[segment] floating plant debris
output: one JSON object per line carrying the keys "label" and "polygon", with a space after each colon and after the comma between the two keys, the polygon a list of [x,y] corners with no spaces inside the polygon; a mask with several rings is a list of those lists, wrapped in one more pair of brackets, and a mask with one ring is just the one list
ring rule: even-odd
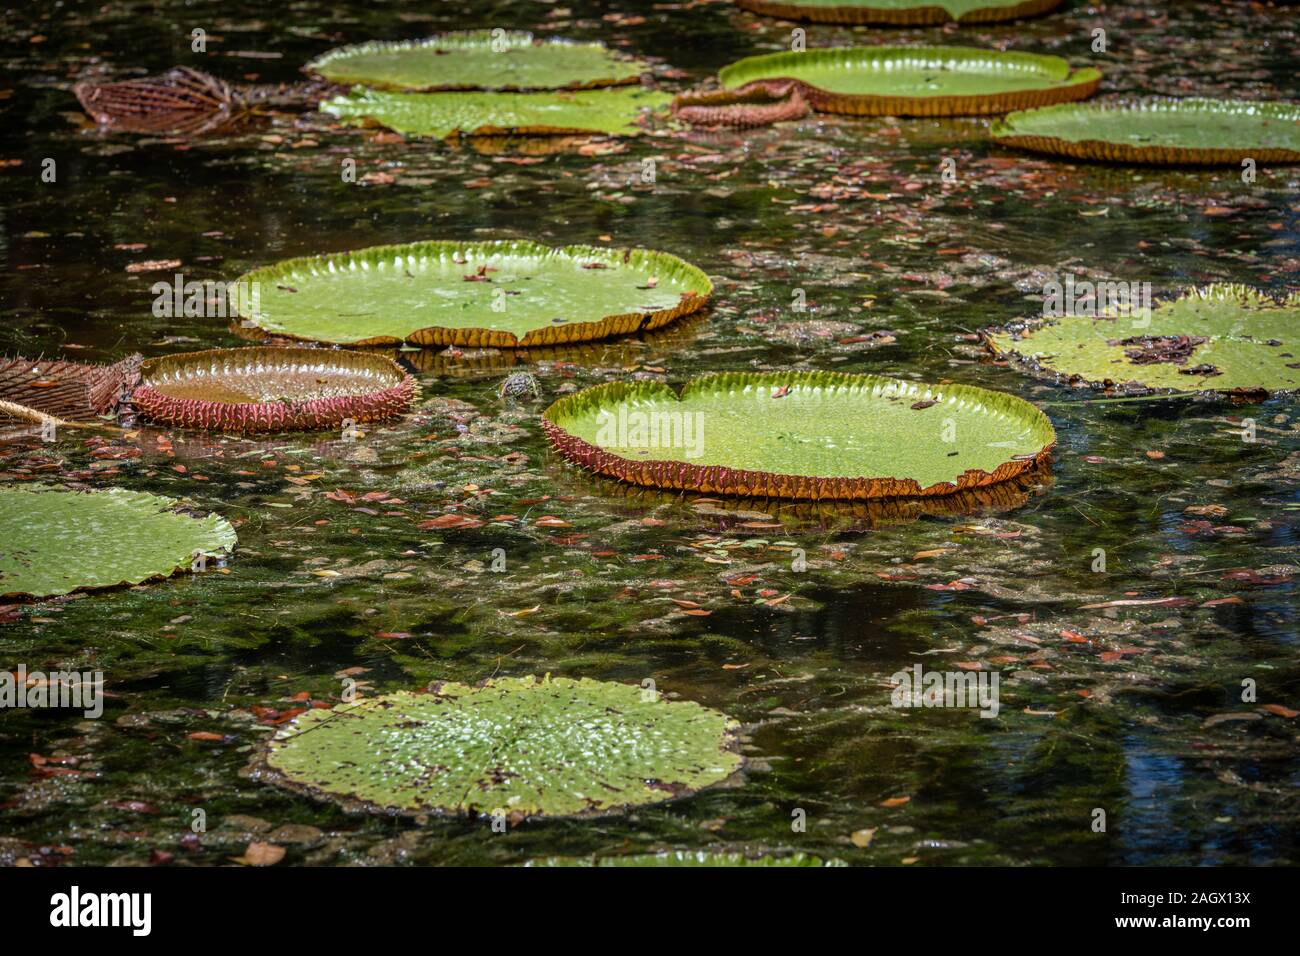
{"label": "floating plant debris", "polygon": [[963,47],[915,47],[881,46],[836,48],[769,54],[745,58],[722,69],[718,77],[726,89],[741,89],[756,81],[788,80],[797,83],[809,104],[818,111],[864,115],[931,116],[1004,113],[1013,110],[1083,99],[1095,93],[1102,74],[1094,68],[1074,69],[1061,57],[1021,52],[1004,52]]}
{"label": "floating plant debris", "polygon": [[375,354],[326,349],[290,348],[242,348],[176,354],[144,362],[141,381],[132,399],[140,413],[150,420],[178,426],[248,433],[319,430],[338,426],[344,422],[374,422],[393,417],[409,407],[417,391],[415,380],[391,359]]}
{"label": "floating plant debris", "polygon": [[243,316],[257,328],[278,336],[343,344],[396,344],[514,347],[576,342],[656,328],[705,306],[713,287],[705,273],[669,254],[639,249],[616,249],[575,246],[556,249],[525,240],[480,242],[430,241],[290,260],[245,274],[240,283],[260,282],[260,305]]}
{"label": "floating plant debris", "polygon": [[375,89],[417,91],[486,90],[495,91],[527,91],[589,88],[635,83],[649,67],[645,62],[611,51],[602,43],[572,41],[556,38],[536,40],[530,32],[480,30],[448,33],[421,40],[368,42],[334,49],[309,62],[304,69],[337,84],[359,84]]}
{"label": "floating plant debris", "polygon": [[212,514],[198,519],[176,512],[177,500],[152,494],[116,488],[107,491],[77,492],[62,489],[0,486],[0,595],[57,596],[76,590],[135,584],[191,567],[197,556],[218,556],[234,549],[236,534],[228,522]]}
{"label": "floating plant debris", "polygon": [[1175,299],[1155,303],[1149,315],[1104,313],[1096,317],[1081,315],[1031,322],[985,334],[993,351],[1013,355],[1025,368],[1052,378],[1133,392],[1170,391],[1274,392],[1300,389],[1300,343],[1295,332],[1300,321],[1300,295],[1277,301],[1254,289],[1236,285],[1218,284],[1187,292]]}
{"label": "floating plant debris", "polygon": [[434,684],[427,693],[400,692],[304,713],[278,731],[252,769],[253,776],[302,793],[336,801],[348,809],[397,814],[448,813],[487,815],[499,813],[514,819],[599,814],[679,798],[726,780],[742,768],[743,760],[735,751],[735,724],[723,714],[688,701],[670,702],[635,685],[548,677],[497,678],[475,687],[453,683]]}
{"label": "floating plant debris", "polygon": [[1214,164],[1239,165],[1244,159],[1276,163],[1300,162],[1300,104],[1235,100],[1150,98],[1142,100],[1060,105],[1013,113],[993,126],[992,137],[1001,144],[1044,153],[1087,160],[1158,164]]}
{"label": "floating plant debris", "polygon": [[543,424],[552,443],[566,458],[598,473],[638,485],[732,495],[820,500],[848,500],[943,495],[1007,480],[1047,460],[1056,437],[1044,413],[1016,396],[963,385],[929,385],[874,376],[829,372],[720,373],[693,379],[678,393],[660,382],[608,383],[559,400],[544,412]]}

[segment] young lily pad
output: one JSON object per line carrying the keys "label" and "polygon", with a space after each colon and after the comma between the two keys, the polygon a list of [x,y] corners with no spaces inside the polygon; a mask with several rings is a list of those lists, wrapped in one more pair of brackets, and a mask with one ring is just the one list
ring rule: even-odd
{"label": "young lily pad", "polygon": [[661,252],[574,246],[556,249],[525,240],[479,242],[432,241],[366,249],[357,252],[293,259],[243,275],[239,283],[260,283],[260,302],[256,308],[243,302],[243,317],[261,330],[282,337],[346,344],[396,344],[404,341],[423,346],[517,347],[579,342],[659,327],[704,306],[713,288],[705,273],[673,256]]}
{"label": "young lily pad", "polygon": [[735,0],[740,7],[756,13],[788,19],[843,24],[888,25],[930,25],[957,21],[963,23],[984,23],[1004,21],[1046,13],[1059,6],[1063,0],[789,0]]}
{"label": "young lily pad", "polygon": [[604,90],[561,91],[545,93],[405,93],[358,89],[323,102],[319,108],[354,125],[378,124],[405,135],[421,137],[540,135],[594,134],[636,136],[645,132],[641,122],[648,113],[671,102],[669,95],[635,86]]}
{"label": "young lily pad", "polygon": [[592,88],[636,82],[649,64],[610,51],[604,44],[556,39],[539,40],[529,32],[481,30],[450,33],[425,39],[394,42],[370,42],[333,49],[308,63],[304,69],[336,84],[360,84],[376,89],[418,91],[482,90],[524,91]]}
{"label": "young lily pad", "polygon": [[1056,439],[1051,423],[1039,409],[1015,396],[964,385],[929,385],[874,376],[827,372],[716,373],[690,381],[679,394],[661,382],[607,383],[561,399],[545,411],[542,424],[561,455],[595,472],[645,486],[747,496],[820,500],[850,500],[942,495],[1007,480],[1046,460]]}
{"label": "young lily pad", "polygon": [[379,355],[337,350],[294,348],[248,348],[214,350],[170,355],[143,363],[141,383],[131,399],[143,417],[171,425],[247,433],[318,430],[336,427],[346,421],[357,423],[385,420],[408,409],[416,393],[416,381],[391,359]]}
{"label": "young lily pad", "polygon": [[76,590],[138,583],[190,567],[197,555],[215,556],[234,549],[237,536],[228,521],[213,515],[197,519],[175,512],[176,500],[124,489],[90,492],[30,487],[2,487],[0,495],[0,595],[58,596]]}
{"label": "young lily pad", "polygon": [[1240,164],[1244,158],[1263,162],[1300,162],[1300,104],[1230,100],[1152,98],[1137,101],[1061,105],[1014,113],[994,125],[991,133],[997,142],[1034,151],[1088,160],[1162,164]]}
{"label": "young lily pad", "polygon": [[278,732],[252,767],[252,776],[301,792],[339,802],[349,809],[396,814],[457,813],[488,815],[499,811],[512,818],[592,815],[677,798],[726,780],[742,768],[743,758],[735,752],[735,723],[719,712],[691,702],[669,702],[634,685],[549,677],[493,679],[478,687],[449,683],[434,685],[428,693],[401,692],[302,714]]}
{"label": "young lily pad", "polygon": [[636,868],[683,867],[842,867],[847,863],[836,859],[824,859],[816,856],[800,853],[778,856],[769,855],[747,856],[743,853],[677,850],[650,854],[615,855],[598,857],[551,857],[528,861],[525,867],[632,867]]}
{"label": "young lily pad", "polygon": [[1218,283],[1154,305],[1149,316],[1105,314],[1098,317],[1079,315],[1029,323],[988,333],[985,339],[994,351],[1011,355],[1031,371],[1048,377],[1132,392],[1185,392],[1208,391],[1257,393],[1300,390],[1300,295],[1278,302],[1251,288]]}
{"label": "young lily pad", "polygon": [[797,84],[814,110],[863,115],[924,116],[990,114],[1081,99],[1093,94],[1100,81],[1100,72],[1090,67],[1072,72],[1068,62],[1060,57],[1020,52],[1003,52],[961,47],[913,47],[881,46],[837,48],[763,55],[745,58],[720,70],[721,85],[731,90],[759,81],[786,80]]}

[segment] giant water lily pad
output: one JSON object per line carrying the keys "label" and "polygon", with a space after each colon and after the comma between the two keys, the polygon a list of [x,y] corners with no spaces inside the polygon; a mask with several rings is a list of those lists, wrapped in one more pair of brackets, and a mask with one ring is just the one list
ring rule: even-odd
{"label": "giant water lily pad", "polygon": [[416,381],[391,359],[380,355],[338,350],[295,348],[242,348],[176,354],[150,360],[143,364],[141,382],[131,399],[144,418],[167,424],[248,433],[328,429],[342,424],[381,421],[408,409],[416,393]]}
{"label": "giant water lily pad", "polygon": [[1059,6],[1063,0],[737,0],[738,6],[756,13],[788,19],[841,24],[900,25],[927,25],[958,21],[964,23],[983,23],[1003,21],[1045,13]]}
{"label": "giant water lily pad", "polygon": [[380,125],[409,136],[447,138],[455,136],[492,137],[507,135],[560,135],[573,134],[635,136],[645,132],[642,122],[649,112],[670,103],[671,96],[642,88],[621,87],[615,89],[541,93],[404,93],[358,89],[323,102],[319,108],[354,125]]}
{"label": "giant water lily pad", "polygon": [[428,693],[401,692],[302,714],[279,731],[253,766],[253,776],[311,795],[336,800],[349,809],[398,814],[445,813],[490,814],[500,811],[513,817],[589,815],[668,800],[726,780],[740,769],[744,761],[734,750],[735,724],[723,714],[691,702],[670,702],[637,686],[584,679],[497,678],[477,687],[450,683],[434,685]]}
{"label": "giant water lily pad", "polygon": [[334,49],[311,61],[303,68],[337,84],[360,84],[376,89],[419,91],[448,90],[522,91],[589,88],[636,82],[649,65],[611,51],[601,43],[553,39],[541,40],[526,32],[481,30],[450,33],[425,39],[394,42],[370,42]]}
{"label": "giant water lily pad", "polygon": [[372,248],[350,253],[294,259],[246,274],[239,282],[261,284],[258,308],[245,306],[244,318],[263,331],[286,337],[343,344],[411,344],[504,347],[547,345],[588,340],[656,328],[704,306],[713,285],[702,271],[669,254],[651,251],[572,246],[558,249],[523,240],[480,242],[433,241]]}
{"label": "giant water lily pad", "polygon": [[995,351],[1012,355],[1033,372],[1053,378],[1135,392],[1158,391],[1189,392],[1197,391],[1248,392],[1294,391],[1300,387],[1300,295],[1279,302],[1247,287],[1222,284],[1190,291],[1176,299],[1155,303],[1149,315],[1108,313],[1097,317],[1078,315],[1033,322],[989,333],[985,339]]}
{"label": "giant water lily pad", "polygon": [[650,854],[633,854],[596,857],[551,857],[528,861],[526,867],[619,867],[644,868],[675,867],[841,867],[848,865],[842,861],[834,859],[826,860],[816,856],[800,853],[778,856],[770,855],[750,856],[737,852],[722,852],[677,850]]}
{"label": "giant water lily pad", "polygon": [[1245,158],[1263,162],[1300,162],[1300,104],[1230,100],[1152,98],[1131,102],[1067,104],[1013,113],[993,126],[992,135],[999,143],[1035,151],[1088,160],[1164,164],[1240,164]]}
{"label": "giant water lily pad", "polygon": [[881,46],[840,48],[770,54],[746,58],[722,69],[718,75],[724,87],[732,90],[755,82],[788,80],[797,84],[812,108],[829,112],[868,115],[930,116],[1003,113],[1011,110],[1082,99],[1094,93],[1100,81],[1100,72],[1091,68],[1072,71],[1067,61],[1060,57],[1020,52],[1004,52],[962,47],[913,47]]}
{"label": "giant water lily pad", "polygon": [[545,411],[542,422],[553,444],[565,457],[593,471],[638,485],[734,495],[821,500],[846,500],[942,495],[1010,479],[1046,460],[1055,441],[1054,429],[1042,411],[1015,396],[964,385],[930,385],[875,376],[826,372],[720,373],[692,380],[678,394],[661,382],[607,383],[561,399]]}
{"label": "giant water lily pad", "polygon": [[174,499],[123,489],[94,492],[79,492],[37,487],[4,487],[0,489],[0,595],[56,596],[76,590],[138,583],[190,567],[197,555],[214,556],[234,549],[237,537],[229,522],[214,515],[196,519],[176,512]]}

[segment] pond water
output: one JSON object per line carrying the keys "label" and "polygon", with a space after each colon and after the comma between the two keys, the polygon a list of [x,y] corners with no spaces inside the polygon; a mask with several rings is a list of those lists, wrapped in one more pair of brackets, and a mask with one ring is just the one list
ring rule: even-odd
{"label": "pond water", "polygon": [[[127,271],[140,260],[180,260],[187,278],[220,280],[289,256],[435,238],[508,238],[662,248],[702,267],[717,286],[709,312],[648,337],[531,355],[402,353],[424,389],[414,414],[346,443],[332,434],[254,441],[153,428],[0,444],[4,479],[121,486],[179,497],[232,520],[241,543],[225,567],[152,585],[19,606],[0,627],[0,666],[103,671],[111,697],[99,721],[60,711],[0,714],[0,860],[74,864],[226,861],[257,839],[286,846],[285,864],[518,863],[537,857],[677,848],[810,853],[858,864],[1262,864],[1300,861],[1296,544],[1300,510],[1300,425],[1294,400],[1113,399],[1036,380],[985,355],[974,333],[1036,313],[1044,282],[1060,274],[1150,282],[1157,295],[1216,280],[1290,291],[1300,268],[1300,167],[1179,171],[1076,165],[1009,152],[987,142],[987,121],[811,118],[745,133],[676,131],[551,155],[379,137],[311,113],[281,112],[238,134],[187,143],[87,131],[69,85],[84,73],[141,74],[189,63],[235,81],[290,82],[309,58],[340,43],[498,25],[601,41],[659,59],[659,86],[683,90],[743,55],[789,48],[791,24],[741,13],[728,3],[508,2],[333,4],[301,0],[280,10],[250,2],[30,5],[0,13],[0,256],[0,351],[95,361],[241,344],[223,319],[154,317],[151,275]],[[750,766],[742,785],[599,820],[532,822],[495,834],[480,821],[367,818],[245,779],[249,756],[301,699],[335,701],[347,676],[371,692],[543,673],[654,685],[742,720]],[[793,369],[869,372],[1003,388],[1041,405],[1060,436],[1050,478],[968,502],[964,514],[932,506],[837,509],[638,492],[577,472],[546,447],[538,411],[572,389],[633,376],[679,384],[700,372]],[[888,38],[1056,52],[1104,70],[1102,92],[1298,99],[1296,15],[1246,3],[1109,4],[998,27],[889,31]],[[891,707],[889,677],[918,663],[930,670],[980,666],[1001,676],[1001,713]],[[808,47],[879,41],[883,31],[810,26]],[[502,378],[521,369],[536,375],[542,399],[511,404],[497,395]],[[513,518],[469,529],[418,530],[418,523],[448,512]],[[192,28],[207,30],[207,56],[190,52]],[[1106,30],[1109,52],[1091,52],[1094,28]],[[196,807],[208,818],[201,840],[189,829]],[[41,182],[42,159],[56,160],[57,182]],[[364,182],[341,181],[350,157]]]}

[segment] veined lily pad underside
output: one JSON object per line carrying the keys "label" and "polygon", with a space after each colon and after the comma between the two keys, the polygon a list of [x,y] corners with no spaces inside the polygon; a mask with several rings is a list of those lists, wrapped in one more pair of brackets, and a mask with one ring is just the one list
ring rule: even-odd
{"label": "veined lily pad underside", "polygon": [[1062,105],[1014,113],[994,125],[991,135],[1001,144],[1051,154],[1087,160],[1160,164],[1240,164],[1244,159],[1276,163],[1300,163],[1300,104],[1233,100],[1150,98],[1144,100]]}
{"label": "veined lily pad underside", "polygon": [[1030,371],[1046,377],[1127,392],[1292,392],[1300,387],[1300,295],[1277,301],[1253,289],[1236,285],[1220,284],[1188,291],[1176,299],[1154,303],[1149,315],[1126,309],[1123,314],[1112,308],[1099,315],[1069,315],[987,333],[986,340],[994,351],[1011,355]]}
{"label": "veined lily pad underside", "polygon": [[370,345],[409,343],[424,346],[517,347],[586,341],[659,327],[705,306],[713,285],[702,271],[669,254],[641,249],[615,249],[580,246],[553,248],[523,240],[479,242],[432,241],[370,248],[356,252],[294,259],[248,273],[238,283],[243,288],[257,282],[261,299],[255,308],[242,302],[243,317],[256,328],[276,336],[341,344]]}
{"label": "veined lily pad underside", "polygon": [[31,487],[0,487],[0,595],[57,596],[76,590],[134,584],[190,568],[197,556],[216,556],[234,549],[237,535],[227,521],[214,515],[196,519],[173,510],[179,502],[169,498],[117,488],[106,491],[83,492]]}
{"label": "veined lily pad underside", "polygon": [[175,354],[144,362],[141,383],[132,398],[141,415],[151,420],[177,426],[247,433],[320,430],[337,427],[348,420],[355,423],[381,421],[401,413],[412,403],[417,390],[416,381],[391,359],[380,355],[327,349],[288,348],[242,348]]}
{"label": "veined lily pad underside", "polygon": [[645,132],[644,122],[650,113],[670,103],[671,96],[637,86],[611,89],[522,93],[412,93],[377,91],[361,88],[325,101],[320,108],[352,125],[379,125],[408,136],[441,138],[468,137],[591,135],[637,136]]}
{"label": "veined lily pad underside", "polygon": [[601,814],[677,798],[725,781],[742,769],[743,759],[735,750],[735,724],[723,714],[688,701],[670,702],[637,686],[584,679],[497,678],[477,687],[450,683],[436,684],[426,693],[401,692],[304,713],[278,732],[251,770],[251,775],[302,793],[335,801],[350,810],[398,814],[442,813],[480,815],[501,814],[513,819]]}
{"label": "veined lily pad underside", "polygon": [[1063,0],[735,0],[739,6],[756,13],[787,19],[840,24],[883,25],[931,25],[955,21],[963,23],[987,23],[1004,21],[1046,13],[1059,6]]}
{"label": "veined lily pad underside", "polygon": [[838,48],[770,54],[743,59],[722,69],[718,75],[724,88],[738,89],[759,81],[785,80],[795,82],[812,108],[827,112],[867,115],[926,116],[992,114],[1086,98],[1096,91],[1101,73],[1092,67],[1073,71],[1062,57],[1019,52],[1004,52],[962,47],[915,47],[879,46]]}
{"label": "veined lily pad underside", "polygon": [[595,472],[643,486],[745,496],[818,500],[856,500],[943,495],[1009,480],[1046,461],[1055,441],[1054,429],[1042,411],[1015,396],[964,385],[930,385],[874,376],[827,372],[718,373],[690,381],[679,394],[659,382],[609,383],[561,399],[545,411],[542,422],[553,444],[563,456]]}
{"label": "veined lily pad underside", "polygon": [[531,33],[519,31],[484,30],[449,33],[419,40],[369,42],[334,49],[309,62],[304,69],[334,83],[346,85],[359,84],[375,89],[414,91],[528,91],[591,88],[633,83],[649,68],[646,63],[609,50],[603,43],[534,38]]}

